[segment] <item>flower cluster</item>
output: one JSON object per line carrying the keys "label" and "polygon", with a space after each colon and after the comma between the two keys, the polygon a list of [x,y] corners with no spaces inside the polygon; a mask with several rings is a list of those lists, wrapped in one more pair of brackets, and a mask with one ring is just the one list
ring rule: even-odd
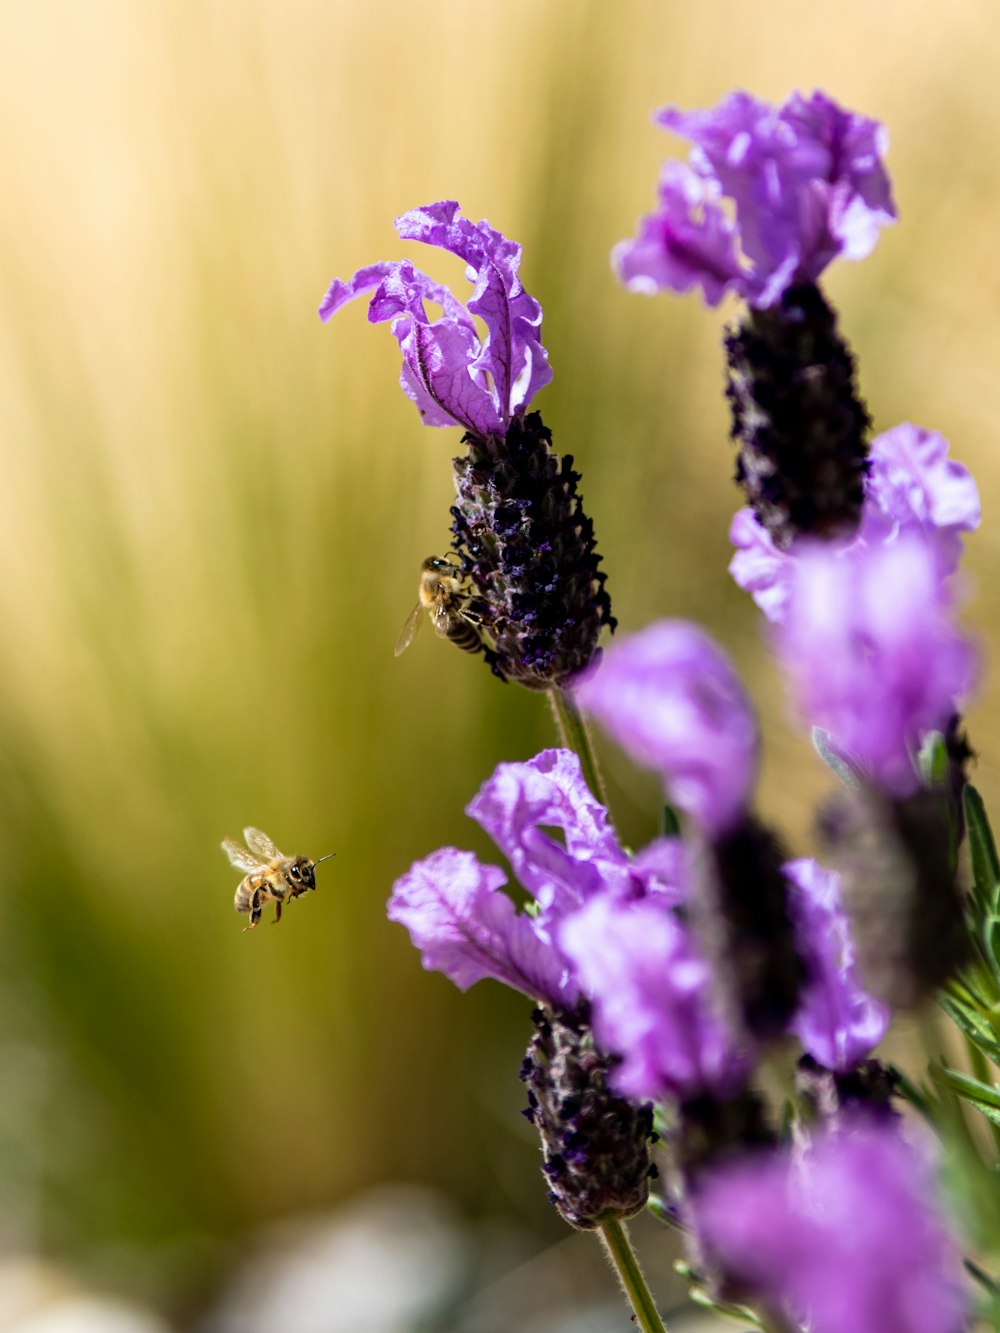
{"label": "flower cluster", "polygon": [[[706,112],[661,111],[658,123],[693,142],[688,162],[666,164],[657,207],[612,257],[624,286],[639,293],[700,291],[709,306],[737,297],[742,315],[723,337],[738,479],[749,503],[732,520],[733,578],[757,600],[798,711],[845,790],[816,815],[836,868],[791,856],[754,807],[761,741],[751,702],[730,660],[697,625],[665,619],[599,653],[598,634],[614,623],[571,458],[558,459],[532,397],[552,377],[540,338],[541,309],[519,284],[520,249],[486,224],[468,222],[453,202],[430,205],[397,219],[398,234],[463,258],[475,292],[465,305],[404,261],[372,265],[328,289],[321,316],[370,291],[369,320],[390,321],[403,355],[402,385],[428,425],[460,425],[467,453],[456,461],[452,536],[491,667],[500,677],[552,692],[565,732],[588,762],[566,747],[499,766],[466,808],[506,858],[509,871],[452,846],[431,853],[396,879],[388,909],[431,967],[463,989],[491,977],[532,1000],[534,1031],[521,1071],[552,1202],[573,1227],[603,1229],[641,1210],[649,1196],[655,1103],[664,1137],[664,1210],[688,1231],[692,1275],[705,1301],[753,1306],[761,1326],[821,1333],[959,1333],[967,1304],[928,1149],[915,1146],[894,1104],[904,1092],[933,1123],[934,1100],[874,1057],[896,1010],[916,1007],[940,987],[981,1068],[1000,1063],[1000,861],[979,798],[968,785],[961,709],[977,681],[978,652],[956,623],[962,536],[980,523],[977,485],[940,436],[907,424],[876,436],[856,386],[856,364],[818,281],[834,258],[864,259],[895,214],[881,126],[817,93],[774,107],[737,92]],[[594,718],[631,758],[660,776],[672,831],[634,852],[621,845],[597,786],[582,713]],[[776,1039],[799,1053],[782,1118],[761,1094],[757,1075]],[[938,1063],[936,1081],[996,1121],[997,1089]],[[975,882],[965,895],[956,851],[968,828]],[[956,1123],[951,1105],[939,1118],[943,1133]]]}

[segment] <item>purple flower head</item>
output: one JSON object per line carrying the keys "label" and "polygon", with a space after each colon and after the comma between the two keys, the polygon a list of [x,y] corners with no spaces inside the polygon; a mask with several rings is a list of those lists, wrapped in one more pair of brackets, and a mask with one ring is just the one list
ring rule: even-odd
{"label": "purple flower head", "polygon": [[624,1095],[639,1099],[692,1098],[708,1092],[724,1096],[741,1088],[749,1062],[734,1050],[711,1004],[708,964],[695,953],[685,929],[664,902],[651,898],[631,903],[605,895],[596,897],[558,926],[558,941],[573,967],[579,986],[591,998],[593,1031],[603,1050],[622,1057],[612,1076],[615,1087]]}
{"label": "purple flower head", "polygon": [[838,748],[857,757],[877,786],[896,798],[912,794],[920,784],[913,759],[926,732],[945,730],[956,709],[956,699],[969,691],[975,678],[976,656],[972,645],[953,625],[953,600],[940,575],[933,551],[917,538],[905,536],[882,548],[859,545],[843,553],[821,546],[803,547],[794,563],[791,595],[784,622],[776,634],[777,648],[807,721],[830,732]]}
{"label": "purple flower head", "polygon": [[842,1074],[852,1070],[870,1055],[886,1033],[891,1018],[889,1008],[863,991],[855,971],[855,952],[848,919],[842,905],[840,876],[819,866],[814,860],[804,858],[785,864],[784,872],[793,889],[790,899],[799,949],[806,963],[808,979],[800,995],[799,1007],[792,1027],[807,1053],[825,1068]]}
{"label": "purple flower head", "polygon": [[388,907],[388,918],[407,927],[427,969],[442,971],[463,991],[484,977],[492,977],[537,1000],[573,1007],[578,992],[560,957],[535,930],[532,916],[518,914],[513,901],[501,890],[507,878],[498,867],[481,864],[472,853],[444,847],[416,864],[395,882]]}
{"label": "purple flower head", "polygon": [[731,664],[701,629],[683,621],[661,621],[607,649],[596,672],[579,683],[578,696],[583,707],[597,718],[635,761],[661,772],[669,799],[714,836],[727,832],[744,814],[757,775],[758,731],[752,708]]}
{"label": "purple flower head", "polygon": [[[879,228],[897,217],[882,158],[888,141],[879,123],[846,111],[819,91],[807,99],[796,93],[778,109],[738,91],[710,110],[686,113],[669,106],[656,116],[662,126],[694,142],[687,166],[669,163],[661,182],[658,211],[642,219],[638,238],[617,245],[612,259],[623,282],[632,290],[648,293],[661,290],[684,292],[700,284],[707,304],[716,305],[731,290],[756,307],[769,307],[794,283],[813,283],[834,258],[861,259],[873,249]],[[735,224],[723,204],[723,197],[731,202]]]}
{"label": "purple flower head", "polygon": [[[482,221],[475,224],[458,216],[459,204],[447,200],[409,211],[395,220],[395,228],[403,240],[415,240],[449,251],[465,261],[474,292],[464,307],[447,288],[435,283],[408,261],[381,262],[358,270],[346,283],[335,278],[321,304],[320,317],[325,321],[352,298],[372,290],[368,319],[372,324],[389,320],[404,357],[400,385],[418,409],[426,425],[459,426],[481,438],[505,433],[513,416],[524,412],[535,393],[553,378],[539,334],[542,314],[539,304],[523,290],[518,274],[522,248]],[[441,308],[441,317],[431,320],[426,309],[427,301]],[[486,340],[481,339],[473,315],[486,325]]]}
{"label": "purple flower head", "polygon": [[[387,911],[390,919],[406,926],[428,969],[441,970],[463,990],[484,977],[493,977],[533,998],[570,1008],[578,999],[578,986],[553,935],[553,925],[596,894],[629,900],[650,896],[665,905],[679,902],[684,868],[677,843],[655,842],[631,861],[617,843],[605,810],[586,788],[575,753],[549,749],[526,763],[500,764],[467,809],[505,852],[520,883],[533,895],[539,910],[521,914],[502,889],[507,877],[498,867],[481,864],[472,853],[444,847],[416,864],[395,882]],[[544,826],[561,830],[562,843],[543,831]]]}
{"label": "purple flower head", "polygon": [[[839,549],[851,551],[857,546],[884,546],[904,535],[920,537],[933,552],[941,578],[956,572],[962,552],[961,534],[977,529],[982,514],[975,480],[964,466],[948,457],[948,442],[939,435],[904,422],[872,441],[860,530],[851,542],[839,544]],[[789,599],[797,547],[780,551],[748,507],[734,515],[729,537],[736,550],[729,569],[737,584],[752,595],[763,613],[774,622],[782,621]]]}
{"label": "purple flower head", "polygon": [[816,1333],[958,1333],[964,1325],[957,1250],[940,1209],[929,1163],[891,1127],[860,1127],[850,1132],[825,1135],[800,1160],[778,1150],[719,1170],[705,1182],[692,1201],[692,1221],[708,1259],[736,1289]]}

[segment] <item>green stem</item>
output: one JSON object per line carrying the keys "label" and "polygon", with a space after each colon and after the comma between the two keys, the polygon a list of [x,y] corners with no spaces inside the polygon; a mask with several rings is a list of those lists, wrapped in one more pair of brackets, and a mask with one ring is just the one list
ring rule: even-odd
{"label": "green stem", "polygon": [[593,794],[607,807],[607,799],[585,722],[570,693],[558,686],[553,686],[548,692],[562,741],[565,747],[574,751],[580,759],[584,777]]}
{"label": "green stem", "polygon": [[610,1262],[615,1270],[633,1311],[639,1328],[645,1333],[667,1333],[643,1276],[624,1223],[612,1220],[602,1224],[598,1230]]}

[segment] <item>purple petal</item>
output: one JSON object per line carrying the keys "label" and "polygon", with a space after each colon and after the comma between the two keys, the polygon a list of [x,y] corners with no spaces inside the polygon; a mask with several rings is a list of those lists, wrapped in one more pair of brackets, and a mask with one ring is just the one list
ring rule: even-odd
{"label": "purple petal", "polygon": [[581,987],[591,997],[593,1030],[602,1049],[621,1058],[611,1078],[620,1092],[635,1099],[688,1098],[710,1091],[721,1095],[736,1090],[746,1073],[746,1064],[729,1048],[723,1029],[712,1011],[708,988],[708,965],[694,953],[686,933],[665,905],[653,899],[628,904],[605,896],[598,896],[558,926],[558,943],[571,962]]}
{"label": "purple petal", "polygon": [[667,289],[681,294],[700,284],[706,304],[715,307],[729,290],[741,290],[743,271],[738,258],[735,228],[717,201],[717,191],[683,164],[668,161],[663,172],[658,210],[641,218],[637,238],[619,243],[612,252],[612,264],[622,283],[631,291],[651,295]]}
{"label": "purple petal", "polygon": [[793,555],[777,549],[770,535],[748,507],[744,507],[735,514],[731,523],[729,535],[731,543],[736,549],[729,566],[729,571],[738,586],[750,593],[760,609],[770,621],[779,622],[783,619],[791,593]]}
{"label": "purple petal", "polygon": [[463,325],[441,321],[431,326],[400,318],[392,325],[405,359],[399,383],[417,407],[427,425],[460,425],[480,436],[503,432],[504,427],[489,390],[476,383],[470,372],[470,366],[474,364],[478,341]]}
{"label": "purple petal", "polygon": [[319,314],[322,321],[327,322],[336,311],[353,299],[377,286],[398,266],[392,263],[381,262],[358,270],[346,283],[339,279],[334,280],[326,293],[319,309]]}
{"label": "purple petal", "polygon": [[730,663],[700,628],[682,621],[663,621],[607,649],[596,672],[577,686],[581,706],[594,715],[633,759],[660,772],[671,802],[689,814],[714,836],[728,830],[744,813],[757,775],[758,729],[749,701]]}
{"label": "purple petal", "polygon": [[[555,749],[542,752],[526,763],[501,763],[465,811],[485,829],[507,857],[519,882],[537,899],[545,920],[578,907],[589,896],[601,890],[627,892],[635,890],[628,859],[620,848],[605,809],[587,787],[577,756],[569,750]],[[557,841],[542,830],[546,826],[561,830],[563,840]]]}
{"label": "purple petal", "polygon": [[932,551],[920,540],[903,534],[893,545],[870,548],[858,545],[844,551],[814,545],[798,553],[794,561],[792,598],[775,641],[803,712],[810,723],[828,730],[840,745],[863,761],[877,784],[894,796],[904,797],[916,789],[919,779],[911,758],[927,731],[944,730],[958,699],[969,691],[976,675],[976,655],[971,644],[954,626],[952,601]]}
{"label": "purple petal", "polygon": [[806,1050],[822,1067],[846,1074],[871,1055],[887,1031],[891,1016],[889,1008],[862,990],[854,968],[855,956],[848,918],[842,906],[839,874],[822,868],[809,858],[786,863],[784,872],[792,887],[790,898],[799,951],[807,965],[808,981],[800,997],[798,1010],[792,1026]]}
{"label": "purple petal", "polygon": [[870,473],[867,480],[864,516],[860,535],[869,545],[894,539],[899,532],[918,533],[937,550],[942,574],[952,574],[958,566],[962,549],[960,533],[976,530],[982,517],[977,485],[969,470],[949,457],[949,444],[941,435],[904,423],[872,441]]}
{"label": "purple petal", "polygon": [[774,1150],[719,1169],[699,1187],[691,1203],[692,1221],[708,1261],[757,1303],[767,1304],[796,1324],[807,1322],[813,1333],[956,1333],[964,1326],[958,1250],[946,1226],[928,1161],[890,1128],[867,1127],[819,1138],[805,1156],[794,1160],[786,1150]]}
{"label": "purple petal", "polygon": [[518,914],[514,904],[501,889],[507,878],[498,867],[481,864],[472,853],[444,847],[416,864],[395,882],[388,906],[389,919],[406,926],[426,968],[443,972],[463,991],[485,977],[495,978],[532,998],[569,1006],[576,1002],[577,991],[556,951],[534,931],[531,917]]}

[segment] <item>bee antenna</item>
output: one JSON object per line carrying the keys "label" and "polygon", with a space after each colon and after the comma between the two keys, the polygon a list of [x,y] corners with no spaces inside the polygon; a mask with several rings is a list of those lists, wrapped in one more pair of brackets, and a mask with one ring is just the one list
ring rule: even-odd
{"label": "bee antenna", "polygon": [[317,859],[313,864],[318,864],[327,859],[330,859],[337,854],[335,853],[331,853]]}

